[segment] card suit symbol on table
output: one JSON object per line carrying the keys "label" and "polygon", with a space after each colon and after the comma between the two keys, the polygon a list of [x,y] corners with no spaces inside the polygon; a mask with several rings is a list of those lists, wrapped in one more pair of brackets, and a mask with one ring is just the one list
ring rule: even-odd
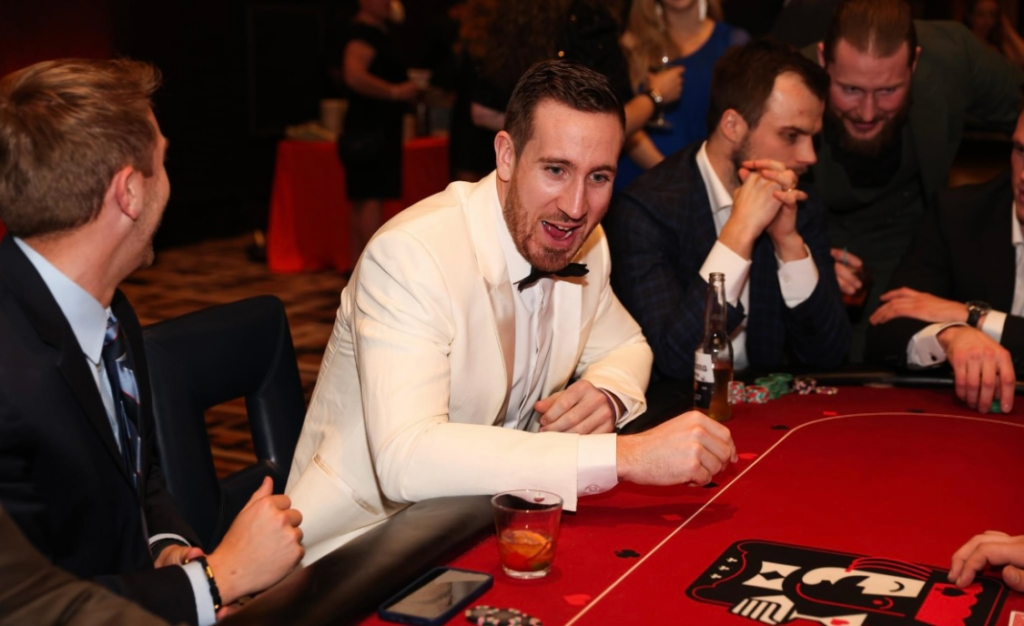
{"label": "card suit symbol on table", "polygon": [[788,426],[780,424],[778,424],[771,426],[772,431],[773,430],[788,430],[789,428]]}
{"label": "card suit symbol on table", "polygon": [[637,558],[641,555],[639,553],[631,549],[624,549],[615,551],[615,555],[620,558]]}
{"label": "card suit symbol on table", "polygon": [[752,460],[756,458],[757,458],[758,454],[756,453],[740,453],[742,454],[738,454],[738,458],[742,460]]}
{"label": "card suit symbol on table", "polygon": [[718,486],[716,482],[710,482],[702,486],[707,489],[715,488]]}
{"label": "card suit symbol on table", "polygon": [[592,595],[585,594],[579,593],[581,594],[572,594],[564,596],[565,601],[572,606],[584,606],[589,603],[592,598]]}
{"label": "card suit symbol on table", "polygon": [[834,411],[823,411],[822,414],[825,417],[833,417],[838,416],[838,412]]}
{"label": "card suit symbol on table", "polygon": [[662,516],[664,520],[671,521],[682,521],[683,518],[680,515],[676,514],[666,514]]}

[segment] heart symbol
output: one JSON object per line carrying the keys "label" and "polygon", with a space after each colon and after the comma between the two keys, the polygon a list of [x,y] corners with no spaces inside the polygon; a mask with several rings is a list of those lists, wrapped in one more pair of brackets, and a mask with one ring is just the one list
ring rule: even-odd
{"label": "heart symbol", "polygon": [[565,601],[569,604],[573,606],[584,606],[591,600],[592,596],[585,594],[573,594],[564,596]]}

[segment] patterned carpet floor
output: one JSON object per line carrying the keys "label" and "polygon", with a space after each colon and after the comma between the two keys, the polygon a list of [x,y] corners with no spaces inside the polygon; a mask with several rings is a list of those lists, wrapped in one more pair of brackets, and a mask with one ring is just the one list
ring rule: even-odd
{"label": "patterned carpet floor", "polygon": [[[246,252],[253,239],[248,235],[222,240],[214,240],[159,252],[154,266],[136,272],[123,283],[122,287],[144,325],[175,317],[193,311],[258,295],[269,294],[280,297],[286,308],[307,403],[314,387],[323,353],[332,329],[341,291],[347,281],[339,272],[293,274],[272,274],[264,263],[252,262]],[[251,463],[255,459],[243,400],[238,400],[211,409],[207,414],[207,425],[217,471],[223,477]]]}

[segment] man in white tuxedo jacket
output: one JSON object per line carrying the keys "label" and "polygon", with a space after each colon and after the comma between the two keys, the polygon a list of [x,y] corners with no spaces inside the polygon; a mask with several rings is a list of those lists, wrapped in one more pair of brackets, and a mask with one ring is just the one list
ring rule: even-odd
{"label": "man in white tuxedo jacket", "polygon": [[613,430],[641,413],[653,356],[639,328],[611,291],[609,251],[599,223],[607,208],[623,136],[624,112],[602,76],[571,62],[540,63],[522,78],[509,103],[505,130],[496,137],[497,170],[477,184],[458,183],[410,208],[384,226],[367,246],[344,293],[291,470],[287,492],[302,515],[306,562],[314,561],[410,503],[434,497],[495,493],[514,488],[537,488],[560,494],[567,510],[575,510],[578,495],[604,492],[622,479],[649,484],[706,483],[736,455],[728,430],[698,413],[685,414],[643,434],[617,437]]}

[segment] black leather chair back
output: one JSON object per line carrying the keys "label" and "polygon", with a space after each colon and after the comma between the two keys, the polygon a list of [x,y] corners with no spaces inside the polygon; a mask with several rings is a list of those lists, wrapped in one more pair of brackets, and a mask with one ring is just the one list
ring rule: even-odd
{"label": "black leather chair back", "polygon": [[[287,318],[281,301],[274,296],[261,296],[196,312],[145,327],[144,334],[155,416],[158,449],[168,489],[174,495],[182,515],[199,536],[207,550],[212,550],[265,476],[273,477],[276,494],[283,492],[305,414],[305,403]],[[209,408],[244,396],[257,462],[221,481],[216,476],[205,420],[205,411]]]}

